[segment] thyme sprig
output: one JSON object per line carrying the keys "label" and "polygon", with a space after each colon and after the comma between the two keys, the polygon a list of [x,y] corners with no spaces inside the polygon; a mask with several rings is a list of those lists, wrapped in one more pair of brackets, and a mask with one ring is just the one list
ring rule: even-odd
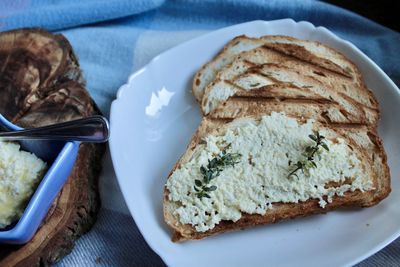
{"label": "thyme sprig", "polygon": [[218,176],[219,176],[223,169],[224,168],[229,166],[233,166],[238,163],[240,158],[241,158],[241,154],[237,153],[227,153],[228,146],[223,149],[221,153],[212,159],[208,161],[207,167],[201,166],[200,171],[203,177],[203,181],[196,179],[195,182],[194,189],[198,198],[202,199],[203,197],[210,198],[209,192],[217,190],[217,186],[213,185],[209,186],[210,182]]}
{"label": "thyme sprig", "polygon": [[307,146],[303,155],[304,159],[300,160],[295,164],[296,168],[288,174],[288,178],[293,175],[297,177],[299,176],[295,173],[300,170],[304,173],[304,172],[308,173],[308,171],[312,168],[317,168],[317,166],[315,160],[315,156],[318,156],[319,160],[320,158],[320,151],[319,147],[321,147],[327,151],[329,151],[329,147],[327,145],[324,141],[325,137],[321,135],[320,135],[318,131],[313,131],[314,134],[310,134],[309,137],[311,139],[315,142],[315,145],[311,146]]}

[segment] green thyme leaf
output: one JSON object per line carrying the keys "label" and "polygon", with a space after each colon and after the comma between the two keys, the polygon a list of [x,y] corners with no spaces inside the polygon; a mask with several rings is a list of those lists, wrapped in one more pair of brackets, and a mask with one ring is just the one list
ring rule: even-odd
{"label": "green thyme leaf", "polygon": [[294,176],[298,177],[299,176],[295,173],[300,170],[304,173],[309,174],[309,170],[312,168],[317,168],[317,165],[314,160],[314,158],[316,155],[320,161],[321,157],[320,152],[321,154],[321,152],[319,148],[320,146],[327,151],[329,151],[329,148],[325,142],[323,140],[326,138],[322,135],[320,135],[318,131],[314,131],[313,134],[309,134],[309,138],[315,142],[315,145],[311,146],[307,146],[305,149],[305,152],[301,155],[305,158],[303,160],[299,160],[296,164],[296,168],[289,173],[287,177]]}
{"label": "green thyme leaf", "polygon": [[329,149],[326,143],[322,142],[321,145],[326,151],[329,151]]}
{"label": "green thyme leaf", "polygon": [[[204,187],[203,190],[207,192],[214,191],[210,189],[212,188],[211,187]],[[215,185],[215,187],[216,187],[216,186]]]}
{"label": "green thyme leaf", "polygon": [[214,185],[210,186],[209,189],[208,187],[209,191],[214,191],[218,188]]}
{"label": "green thyme leaf", "polygon": [[209,194],[205,193],[208,192],[215,191],[218,187],[214,185],[208,186],[210,181],[218,177],[223,170],[223,168],[230,167],[228,166],[234,167],[234,165],[240,162],[241,154],[237,153],[227,153],[227,149],[231,146],[229,145],[223,149],[221,153],[212,159],[209,159],[207,166],[200,166],[200,172],[203,177],[203,181],[195,180],[195,184],[194,188],[196,192],[197,197],[201,199],[202,197],[210,198]]}
{"label": "green thyme leaf", "polygon": [[315,135],[311,135],[310,133],[309,138],[311,139],[316,142],[317,142],[317,137]]}
{"label": "green thyme leaf", "polygon": [[313,166],[313,167],[317,168],[317,166],[315,162],[313,161],[311,161],[311,163]]}

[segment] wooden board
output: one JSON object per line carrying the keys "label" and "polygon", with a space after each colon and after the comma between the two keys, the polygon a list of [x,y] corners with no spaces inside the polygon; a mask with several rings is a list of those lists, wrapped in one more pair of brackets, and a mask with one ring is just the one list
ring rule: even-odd
{"label": "wooden board", "polygon": [[[76,57],[67,39],[59,34],[55,35],[41,29],[22,29],[0,33],[0,113],[13,122],[23,127],[37,127],[54,123],[76,119],[101,113],[85,89],[83,77]],[[100,206],[100,200],[98,190],[98,179],[101,168],[101,159],[105,150],[105,144],[83,144],[80,148],[74,168],[67,182],[53,204],[45,220],[32,240],[23,246],[9,245],[0,245],[0,266],[47,266],[59,260],[73,249],[75,240],[90,229],[94,223]]]}

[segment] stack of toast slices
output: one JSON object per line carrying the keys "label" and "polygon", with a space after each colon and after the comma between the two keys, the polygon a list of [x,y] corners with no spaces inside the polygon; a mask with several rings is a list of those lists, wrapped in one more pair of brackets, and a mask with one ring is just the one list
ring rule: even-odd
{"label": "stack of toast slices", "polygon": [[[258,38],[239,36],[228,42],[213,59],[198,70],[193,79],[192,91],[202,110],[203,118],[186,151],[170,173],[164,189],[164,219],[173,230],[172,241],[179,241],[199,239],[216,234],[313,214],[322,213],[342,207],[368,207],[377,204],[390,193],[390,176],[385,151],[376,130],[380,115],[378,102],[371,91],[367,88],[356,65],[339,52],[316,41],[302,40],[286,36],[269,35]],[[315,134],[323,133],[323,138],[329,147],[326,151],[315,143]],[[288,175],[297,167],[296,162],[304,162],[315,161],[309,169],[302,168],[293,175]],[[311,147],[315,147],[320,161],[309,154],[304,161],[304,151]],[[207,171],[214,170],[212,164],[220,160],[218,172],[207,177]],[[308,124],[311,130],[310,135],[301,135]],[[262,139],[261,146],[270,139],[274,143],[264,145],[265,149],[260,146],[257,138]],[[288,163],[282,164],[280,151],[286,152],[283,156]],[[240,159],[234,162],[228,161],[238,155]],[[260,185],[260,189],[253,189],[255,181]],[[318,188],[320,196],[308,186]],[[353,155],[355,160],[347,163]],[[342,152],[334,152],[340,147]],[[331,161],[337,164],[324,163]]]}

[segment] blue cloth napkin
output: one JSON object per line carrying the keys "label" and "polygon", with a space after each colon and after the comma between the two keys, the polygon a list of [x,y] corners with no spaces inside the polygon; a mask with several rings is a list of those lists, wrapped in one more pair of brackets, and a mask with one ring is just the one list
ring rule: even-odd
{"label": "blue cloth napkin", "polygon": [[[57,0],[0,0],[0,31],[24,27],[42,27],[55,32],[60,32],[68,38],[79,58],[87,83],[87,88],[104,113],[108,115],[111,102],[115,97],[118,88],[126,82],[128,75],[142,66],[159,53],[179,43],[209,31],[234,24],[258,19],[267,20],[291,18],[297,21],[304,20],[312,22],[315,26],[324,26],[343,38],[352,42],[380,66],[399,86],[400,82],[400,34],[348,11],[318,1],[271,0],[267,1],[251,0],[226,1],[196,0],[183,1],[145,0]],[[129,214],[117,184],[109,154],[103,160],[104,170],[100,179],[100,188],[103,206],[96,224],[91,231],[80,239],[72,253],[59,262],[58,266],[160,266],[164,265],[161,259],[148,247]],[[400,238],[380,252],[360,263],[359,266],[400,266]]]}

